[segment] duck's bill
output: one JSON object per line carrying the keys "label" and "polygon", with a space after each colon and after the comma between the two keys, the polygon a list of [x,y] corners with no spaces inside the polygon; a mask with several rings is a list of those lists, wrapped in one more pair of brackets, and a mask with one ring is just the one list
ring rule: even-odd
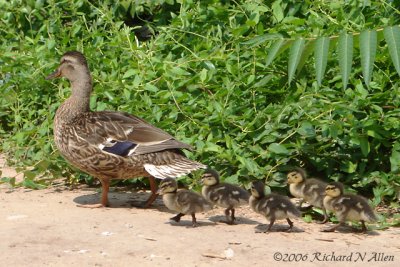
{"label": "duck's bill", "polygon": [[52,79],[60,77],[61,73],[59,70],[56,70],[56,71],[52,73],[46,77],[46,80]]}

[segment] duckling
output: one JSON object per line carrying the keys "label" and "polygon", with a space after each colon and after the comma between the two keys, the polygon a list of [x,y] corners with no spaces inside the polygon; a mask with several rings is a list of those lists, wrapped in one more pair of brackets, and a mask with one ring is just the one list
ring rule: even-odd
{"label": "duckling", "polygon": [[301,207],[302,202],[306,201],[314,206],[322,209],[324,215],[324,219],[319,223],[325,223],[328,221],[329,217],[323,204],[325,193],[325,189],[328,184],[317,179],[311,178],[307,179],[306,172],[300,168],[296,168],[293,172],[288,173],[287,177],[289,186],[290,193],[294,196],[302,199],[300,203],[299,202],[299,207]]}
{"label": "duckling", "polygon": [[352,221],[359,220],[363,226],[359,232],[366,233],[367,229],[365,223],[366,222],[375,222],[377,219],[372,209],[369,205],[367,200],[360,196],[352,194],[345,194],[343,184],[336,182],[328,184],[325,190],[326,195],[324,199],[324,205],[328,211],[333,211],[336,215],[337,219],[339,220],[339,224],[331,228],[323,229],[322,232],[333,232],[347,221]]}
{"label": "duckling", "polygon": [[203,185],[202,190],[202,194],[207,200],[216,205],[225,208],[226,223],[231,225],[234,224],[235,218],[235,209],[241,205],[248,203],[250,194],[245,190],[238,186],[227,183],[220,183],[219,174],[214,170],[208,169],[203,175],[201,180]]}
{"label": "duckling", "polygon": [[289,225],[289,229],[287,231],[291,231],[293,227],[293,223],[289,218],[300,217],[301,213],[290,200],[288,197],[273,193],[266,195],[264,191],[264,185],[261,181],[257,181],[252,183],[251,191],[251,195],[249,199],[249,204],[252,209],[256,212],[260,214],[265,216],[270,222],[269,226],[265,232],[270,231],[275,220],[286,219]]}
{"label": "duckling", "polygon": [[192,218],[192,226],[196,228],[197,224],[195,213],[200,212],[207,211],[212,209],[212,205],[205,199],[201,195],[189,190],[178,190],[177,182],[172,178],[167,178],[162,180],[159,186],[159,192],[162,196],[163,201],[166,207],[171,210],[179,212],[178,214],[170,219],[176,222],[180,221],[181,217],[187,214],[191,214]]}

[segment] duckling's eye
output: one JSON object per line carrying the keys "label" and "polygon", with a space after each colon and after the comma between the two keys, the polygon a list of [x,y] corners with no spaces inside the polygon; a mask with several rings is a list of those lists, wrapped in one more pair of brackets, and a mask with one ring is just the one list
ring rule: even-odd
{"label": "duckling's eye", "polygon": [[62,59],[61,64],[67,63],[71,63],[71,61],[66,59]]}

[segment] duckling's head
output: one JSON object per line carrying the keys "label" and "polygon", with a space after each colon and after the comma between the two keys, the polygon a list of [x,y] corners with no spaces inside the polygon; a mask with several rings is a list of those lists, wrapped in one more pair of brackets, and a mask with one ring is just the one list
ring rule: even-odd
{"label": "duckling's head", "polygon": [[265,196],[265,186],[263,182],[261,181],[253,181],[251,187],[251,192],[252,196],[256,198],[260,198],[264,196]]}
{"label": "duckling's head", "polygon": [[338,182],[333,182],[329,184],[328,184],[325,189],[325,194],[328,196],[333,197],[337,197],[343,194],[344,190],[344,188],[342,184]]}
{"label": "duckling's head", "polygon": [[87,62],[83,54],[77,51],[69,51],[64,54],[60,60],[60,64],[56,71],[47,76],[46,79],[52,79],[60,77],[64,77],[71,81],[72,83],[79,80],[84,80],[91,83],[91,79],[87,79],[90,75],[88,67]]}
{"label": "duckling's head", "polygon": [[160,184],[159,187],[158,193],[161,195],[169,193],[173,193],[176,192],[178,187],[177,184],[176,180],[172,178],[165,178],[167,179],[163,179]]}
{"label": "duckling's head", "polygon": [[287,176],[288,182],[290,184],[298,184],[303,182],[306,178],[306,174],[304,170],[300,168],[297,168],[293,171],[289,172]]}
{"label": "duckling's head", "polygon": [[215,185],[219,183],[219,176],[218,172],[212,169],[207,169],[204,173],[202,177],[201,181],[203,185],[210,186]]}

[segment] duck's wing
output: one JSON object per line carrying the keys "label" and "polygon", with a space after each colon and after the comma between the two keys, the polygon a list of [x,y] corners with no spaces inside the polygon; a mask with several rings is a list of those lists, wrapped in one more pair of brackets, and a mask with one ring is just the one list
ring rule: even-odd
{"label": "duck's wing", "polygon": [[106,152],[121,156],[131,156],[145,154],[170,149],[193,149],[190,145],[177,141],[174,137],[162,130],[154,126],[142,119],[127,113],[121,112],[103,111],[101,112],[90,112],[85,118],[84,131],[77,134],[88,141],[91,144]]}

